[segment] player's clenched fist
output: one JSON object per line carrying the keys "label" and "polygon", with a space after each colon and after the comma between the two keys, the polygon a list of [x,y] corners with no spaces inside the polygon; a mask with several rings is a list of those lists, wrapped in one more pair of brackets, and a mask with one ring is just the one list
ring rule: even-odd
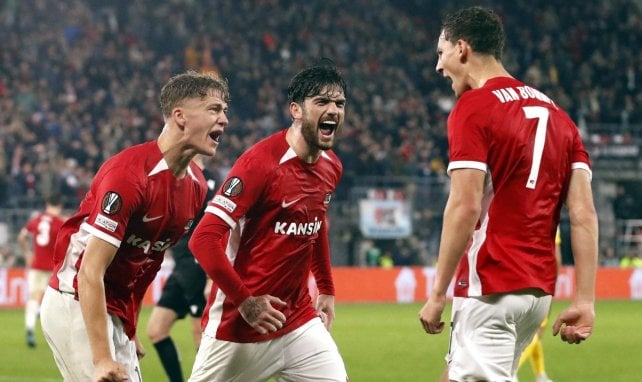
{"label": "player's clenched fist", "polygon": [[441,299],[431,296],[431,297],[422,308],[419,313],[419,318],[424,330],[430,334],[437,334],[442,332],[444,328],[444,323],[441,319],[441,316],[445,307],[445,298]]}
{"label": "player's clenched fist", "polygon": [[279,305],[283,307],[288,304],[277,297],[267,295],[257,297],[251,296],[242,302],[238,309],[244,320],[261,334],[266,334],[274,332],[282,328],[286,320],[285,315],[280,311],[274,308],[273,304]]}
{"label": "player's clenched fist", "polygon": [[98,382],[116,382],[127,381],[129,380],[128,375],[122,365],[111,359],[103,359],[105,360],[98,361],[95,365],[94,380]]}

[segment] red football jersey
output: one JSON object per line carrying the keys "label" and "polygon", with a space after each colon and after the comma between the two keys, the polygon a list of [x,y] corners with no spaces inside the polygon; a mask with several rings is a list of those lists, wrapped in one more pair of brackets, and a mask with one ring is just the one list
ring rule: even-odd
{"label": "red football jersey", "polygon": [[101,166],[76,214],[64,224],[57,241],[54,259],[55,266],[50,286],[63,292],[77,294],[77,273],[85,253],[86,244],[91,235],[113,244],[118,250],[104,277],[107,311],[120,317],[123,321],[127,335],[132,338],[135,333],[140,304],[148,286],[153,280],[160,268],[166,250],[188,231],[203,205],[207,187],[201,171],[192,161],[186,175],[180,179],[176,178],[169,169],[155,141],[131,147],[112,157]]}
{"label": "red football jersey", "polygon": [[459,99],[448,120],[448,134],[450,154],[449,173],[454,169],[471,168],[487,172],[481,217],[466,255],[460,262],[455,281],[455,296],[473,296],[514,291],[526,288],[539,288],[550,294],[554,294],[557,268],[554,253],[554,242],[561,209],[566,197],[572,170],[579,168],[591,172],[589,158],[574,123],[551,99],[539,91],[511,78],[503,77],[489,80],[483,87],[465,92]]}
{"label": "red football jersey", "polygon": [[[296,329],[318,315],[313,308],[308,291],[308,279],[313,263],[312,256],[321,256],[329,262],[329,252],[327,248],[326,213],[333,193],[342,175],[342,163],[331,150],[324,151],[316,163],[310,164],[301,161],[287,143],[285,137],[287,130],[283,130],[259,142],[243,154],[234,165],[225,181],[206,209],[206,214],[213,214],[224,220],[231,228],[226,253],[235,270],[252,295],[270,294],[288,303],[287,307],[280,308],[287,318],[283,329],[269,335],[261,335],[245,322],[238,311],[221,290],[214,286],[203,320],[204,329],[206,333],[219,339],[237,342],[256,342],[279,336]],[[322,293],[334,294],[331,274],[324,274],[320,277],[331,282],[323,287]],[[328,265],[324,272],[330,273]]]}
{"label": "red football jersey", "polygon": [[57,235],[64,221],[61,217],[52,215],[46,212],[44,212],[34,217],[25,225],[25,229],[31,234],[32,238],[33,259],[30,268],[40,270],[51,271],[54,265],[53,258],[54,249]]}

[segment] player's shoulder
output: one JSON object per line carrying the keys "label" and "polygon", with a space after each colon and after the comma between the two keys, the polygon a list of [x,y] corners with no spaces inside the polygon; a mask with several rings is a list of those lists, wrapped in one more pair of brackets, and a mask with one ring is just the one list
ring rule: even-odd
{"label": "player's shoulder", "polygon": [[243,153],[236,162],[243,163],[247,165],[263,167],[270,166],[274,166],[278,165],[279,160],[289,147],[285,137],[287,129],[284,129],[260,140]]}
{"label": "player's shoulder", "polygon": [[501,104],[505,100],[510,100],[513,96],[516,100],[518,96],[515,90],[525,85],[522,82],[511,77],[496,77],[490,79],[479,88],[470,90],[463,93],[456,105],[462,107],[479,110],[483,110],[494,104]]}
{"label": "player's shoulder", "polygon": [[40,221],[41,220],[44,213],[40,212],[38,213],[37,213],[30,218],[29,219],[25,225],[25,227],[27,230],[31,230],[33,228],[37,226],[37,225]]}
{"label": "player's shoulder", "polygon": [[142,170],[157,163],[162,157],[162,155],[155,141],[151,141],[131,146],[114,155],[105,161],[101,168],[101,169],[128,168],[132,170],[139,168]]}
{"label": "player's shoulder", "polygon": [[103,188],[118,189],[120,193],[144,194],[149,180],[149,175],[153,170],[155,165],[159,164],[162,156],[155,141],[152,141],[132,146],[123,150],[106,160],[97,171],[91,186],[94,193]]}
{"label": "player's shoulder", "polygon": [[327,162],[331,167],[340,173],[343,171],[343,166],[341,161],[337,154],[332,150],[330,149],[328,150],[322,151],[322,152],[321,156],[319,160]]}

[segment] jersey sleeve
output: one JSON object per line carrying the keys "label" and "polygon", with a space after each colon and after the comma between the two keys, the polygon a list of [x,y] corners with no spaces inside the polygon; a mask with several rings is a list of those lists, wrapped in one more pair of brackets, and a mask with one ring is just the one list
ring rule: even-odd
{"label": "jersey sleeve", "polygon": [[224,235],[229,229],[228,225],[218,216],[211,214],[205,214],[195,229],[189,241],[189,247],[195,257],[205,272],[225,294],[235,306],[238,306],[251,295],[250,291],[245,285],[227,257],[223,249]]}
{"label": "jersey sleeve", "polygon": [[329,295],[335,295],[335,291],[332,277],[327,224],[328,220],[327,217],[318,234],[318,238],[316,242],[312,259],[312,264],[311,268],[320,294]]}
{"label": "jersey sleeve", "polygon": [[82,227],[95,236],[119,248],[124,235],[130,218],[140,207],[144,197],[143,188],[135,177],[125,176],[114,167],[106,170],[100,181],[92,191],[95,197],[87,220]]}
{"label": "jersey sleeve", "polygon": [[575,128],[573,138],[573,146],[574,146],[572,162],[571,167],[573,170],[578,169],[582,169],[588,172],[590,177],[592,177],[592,173],[590,161],[588,153],[585,148],[583,144],[578,130]]}
{"label": "jersey sleeve", "polygon": [[235,164],[214,197],[208,204],[205,212],[214,214],[219,217],[228,224],[231,228],[235,228],[238,221],[255,203],[261,196],[268,182],[266,180],[270,172],[265,170],[265,165],[257,158],[249,156],[242,156]]}
{"label": "jersey sleeve", "polygon": [[487,172],[487,157],[489,148],[488,139],[485,129],[483,114],[479,112],[479,108],[477,100],[464,94],[455,107],[448,120],[449,163],[447,171],[449,175],[453,169],[469,168],[476,169]]}

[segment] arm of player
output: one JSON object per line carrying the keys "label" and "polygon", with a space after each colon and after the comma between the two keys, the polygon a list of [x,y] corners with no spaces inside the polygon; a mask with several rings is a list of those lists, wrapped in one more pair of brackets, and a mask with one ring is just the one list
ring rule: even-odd
{"label": "arm of player", "polygon": [[571,306],[559,314],[553,326],[553,335],[561,334],[561,339],[569,343],[577,344],[588,338],[592,333],[595,316],[594,306],[595,298],[595,282],[598,253],[598,225],[597,216],[594,206],[590,181],[590,174],[582,169],[577,169],[572,172],[566,203],[568,209],[571,228],[571,243],[575,266],[575,277],[576,281],[575,294]]}
{"label": "arm of player", "polygon": [[315,244],[311,267],[313,275],[315,279],[319,293],[315,306],[315,308],[329,332],[335,317],[335,308],[334,304],[335,300],[335,292],[331,268],[330,251],[328,237],[327,218],[322,225],[318,233],[318,237]]}
{"label": "arm of player", "polygon": [[25,267],[30,268],[33,258],[33,253],[29,247],[28,239],[29,237],[29,231],[23,227],[20,231],[17,237],[17,242],[24,256],[25,260]]}
{"label": "arm of player", "polygon": [[272,304],[286,306],[285,302],[278,298],[269,295],[254,297],[245,285],[225,254],[222,244],[223,237],[230,229],[229,225],[220,218],[214,214],[206,213],[197,226],[192,235],[189,242],[189,248],[206,273],[218,286],[238,309],[245,321],[262,334],[266,334],[280,329],[285,321],[285,317],[283,313],[275,309]]}
{"label": "arm of player", "polygon": [[485,176],[485,172],[475,169],[456,169],[451,172],[451,185],[449,197],[444,212],[442,233],[437,264],[437,270],[431,293],[428,300],[419,313],[420,320],[425,331],[430,334],[436,334],[442,332],[444,328],[444,322],[440,320],[445,306],[447,289],[454,275],[457,266],[465,251],[481,213],[481,205]]}
{"label": "arm of player", "polygon": [[124,367],[112,358],[110,350],[107,328],[108,317],[105,293],[104,276],[107,268],[114,258],[117,250],[113,245],[92,235],[88,242],[78,274],[78,297],[90,344],[95,367],[94,380],[126,380],[127,374]]}

